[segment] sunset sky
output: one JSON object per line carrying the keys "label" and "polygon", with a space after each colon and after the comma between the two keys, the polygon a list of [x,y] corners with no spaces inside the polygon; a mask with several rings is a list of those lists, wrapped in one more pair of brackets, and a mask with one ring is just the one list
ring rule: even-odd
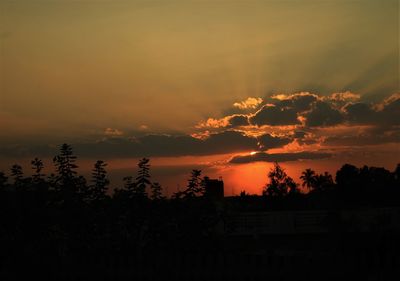
{"label": "sunset sky", "polygon": [[100,159],[107,160],[112,178],[118,182],[123,176],[136,173],[137,158],[150,157],[153,170],[153,179],[159,181],[171,192],[184,185],[191,169],[198,168],[211,177],[222,176],[225,182],[225,194],[237,194],[244,189],[251,193],[260,193],[272,162],[278,161],[297,182],[302,170],[311,167],[320,172],[329,171],[333,173],[343,164],[384,166],[392,171],[400,160],[399,14],[399,0],[329,0],[205,1],[34,0],[4,1],[0,5],[0,170],[7,171],[12,164],[17,162],[29,169],[29,160],[39,156],[48,162],[46,172],[51,172],[51,159],[63,141],[72,144],[83,173],[87,173],[94,161]]}

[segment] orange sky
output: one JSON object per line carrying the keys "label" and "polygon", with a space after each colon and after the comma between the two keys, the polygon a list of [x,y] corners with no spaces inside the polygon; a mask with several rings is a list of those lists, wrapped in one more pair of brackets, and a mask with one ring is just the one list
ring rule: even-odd
{"label": "orange sky", "polygon": [[[345,162],[382,166],[391,169],[400,161],[400,110],[398,1],[293,0],[289,1],[100,1],[70,0],[42,1],[0,1],[0,164],[0,170],[7,170],[14,161],[27,166],[31,157],[52,158],[61,142],[71,143],[82,162],[82,172],[86,173],[94,159],[106,159],[115,180],[130,170],[134,173],[137,158],[145,156],[151,158],[158,178],[172,189],[183,183],[192,168],[200,168],[211,177],[224,177],[228,194],[244,188],[251,193],[259,193],[272,159],[279,159],[289,174],[297,180],[301,170],[310,167],[322,172],[326,170],[333,172]],[[250,151],[261,152],[248,158]]]}

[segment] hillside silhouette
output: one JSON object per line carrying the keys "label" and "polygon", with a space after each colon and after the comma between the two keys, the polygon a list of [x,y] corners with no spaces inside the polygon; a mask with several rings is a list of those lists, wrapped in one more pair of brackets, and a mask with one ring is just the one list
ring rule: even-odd
{"label": "hillside silhouette", "polygon": [[[111,191],[106,162],[100,160],[95,162],[90,179],[80,175],[71,145],[63,144],[53,160],[55,173],[48,175],[43,173],[44,165],[42,160],[36,158],[31,161],[32,175],[27,176],[20,165],[14,163],[8,173],[0,172],[0,280],[20,280],[26,276],[52,280],[263,280],[338,280],[399,280],[400,264],[400,164],[392,171],[378,167],[357,167],[346,163],[333,175],[326,172],[319,174],[309,168],[302,172],[301,183],[296,183],[277,162],[270,171],[266,171],[266,182],[261,196],[249,195],[243,190],[239,196],[223,197],[223,181],[208,178],[199,170],[190,170],[186,188],[173,194],[172,198],[166,198],[162,185],[151,178],[151,160],[143,157],[137,165],[138,173],[124,177],[122,186]],[[303,193],[300,186],[308,191]]]}

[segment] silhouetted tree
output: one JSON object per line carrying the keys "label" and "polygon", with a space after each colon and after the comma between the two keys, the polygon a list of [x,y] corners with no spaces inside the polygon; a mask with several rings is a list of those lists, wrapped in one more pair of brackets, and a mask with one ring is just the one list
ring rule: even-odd
{"label": "silhouetted tree", "polygon": [[150,160],[146,158],[142,158],[139,162],[138,165],[139,169],[138,171],[138,175],[136,178],[136,195],[144,197],[147,197],[146,187],[151,184],[150,179],[150,166],[149,162]]}
{"label": "silhouetted tree", "polygon": [[183,198],[185,195],[186,194],[182,191],[176,191],[178,192],[174,192],[171,197],[171,198],[176,200],[177,198],[178,200]]}
{"label": "silhouetted tree", "polygon": [[334,183],[332,175],[331,175],[327,172],[323,173],[325,174],[319,174],[315,176],[315,181],[313,191],[325,191],[333,187]]}
{"label": "silhouetted tree", "polygon": [[191,175],[188,181],[187,189],[184,191],[185,197],[189,197],[190,198],[195,197],[204,193],[203,180],[202,182],[201,175],[201,170],[193,169],[191,173]]}
{"label": "silhouetted tree", "polygon": [[[363,193],[361,192],[366,190],[362,190],[362,184],[360,180],[360,170],[353,165],[348,164],[344,164],[336,173],[336,181],[338,189],[337,189],[343,197],[344,201],[349,199],[351,200],[355,200]],[[364,175],[369,175],[368,167],[364,167],[363,170]]]}
{"label": "silhouetted tree", "polygon": [[14,185],[17,190],[20,190],[24,185],[24,177],[23,170],[21,166],[17,164],[14,164],[11,168],[11,176],[13,177],[14,181]]}
{"label": "silhouetted tree", "polygon": [[73,155],[72,147],[67,144],[63,144],[60,149],[60,154],[54,157],[53,160],[54,164],[55,164],[58,175],[57,180],[61,185],[66,186],[68,185],[75,186],[75,178],[77,173],[76,170],[79,167],[75,164],[76,160],[76,156]]}
{"label": "silhouetted tree", "polygon": [[107,165],[104,161],[98,160],[95,164],[93,169],[92,172],[92,181],[91,179],[92,184],[89,189],[90,198],[93,200],[102,200],[106,198],[106,194],[108,186],[110,182],[107,177],[107,173],[105,169]]}
{"label": "silhouetted tree", "polygon": [[164,196],[162,194],[162,189],[161,185],[157,182],[155,182],[151,184],[151,194],[150,198],[153,200],[159,200],[164,199]]}
{"label": "silhouetted tree", "polygon": [[37,184],[42,182],[45,175],[41,173],[44,167],[43,161],[37,158],[36,158],[31,161],[32,169],[34,170],[34,174],[32,175],[32,179],[34,184]]}
{"label": "silhouetted tree", "polygon": [[394,178],[397,183],[400,183],[400,163],[398,163],[393,173],[394,174]]}
{"label": "silhouetted tree", "polygon": [[302,186],[305,187],[310,191],[315,188],[316,178],[316,172],[311,169],[305,169],[307,170],[303,171],[301,177],[300,175],[300,179],[302,179]]}
{"label": "silhouetted tree", "polygon": [[280,197],[289,194],[293,194],[297,192],[297,185],[292,178],[288,176],[278,163],[274,163],[274,167],[270,171],[268,174],[268,177],[270,181],[264,188],[263,195],[270,196],[276,196]]}
{"label": "silhouetted tree", "polygon": [[0,171],[0,191],[3,190],[5,190],[7,185],[8,179],[8,178],[5,174],[5,173]]}
{"label": "silhouetted tree", "polygon": [[58,177],[53,173],[51,173],[47,178],[47,182],[49,186],[50,189],[52,190],[56,190],[58,189],[57,184]]}
{"label": "silhouetted tree", "polygon": [[136,187],[136,181],[135,183],[132,176],[128,176],[123,178],[124,185],[124,189],[130,194],[133,195],[135,193]]}
{"label": "silhouetted tree", "polygon": [[353,165],[347,164],[345,164],[337,171],[336,176],[336,183],[337,183],[339,187],[346,188],[350,188],[356,184],[357,184],[359,180],[358,175],[359,177],[359,169]]}

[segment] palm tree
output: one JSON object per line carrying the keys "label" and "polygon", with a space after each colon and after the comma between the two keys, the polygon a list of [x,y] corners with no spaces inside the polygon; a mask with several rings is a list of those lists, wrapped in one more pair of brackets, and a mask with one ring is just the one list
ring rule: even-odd
{"label": "palm tree", "polygon": [[316,172],[309,168],[304,171],[303,171],[301,176],[300,177],[301,180],[303,181],[302,184],[303,187],[307,187],[309,191],[315,188],[316,178]]}
{"label": "palm tree", "polygon": [[323,173],[325,174],[320,174],[315,176],[314,190],[323,191],[327,190],[328,189],[334,185],[333,177],[327,172]]}

